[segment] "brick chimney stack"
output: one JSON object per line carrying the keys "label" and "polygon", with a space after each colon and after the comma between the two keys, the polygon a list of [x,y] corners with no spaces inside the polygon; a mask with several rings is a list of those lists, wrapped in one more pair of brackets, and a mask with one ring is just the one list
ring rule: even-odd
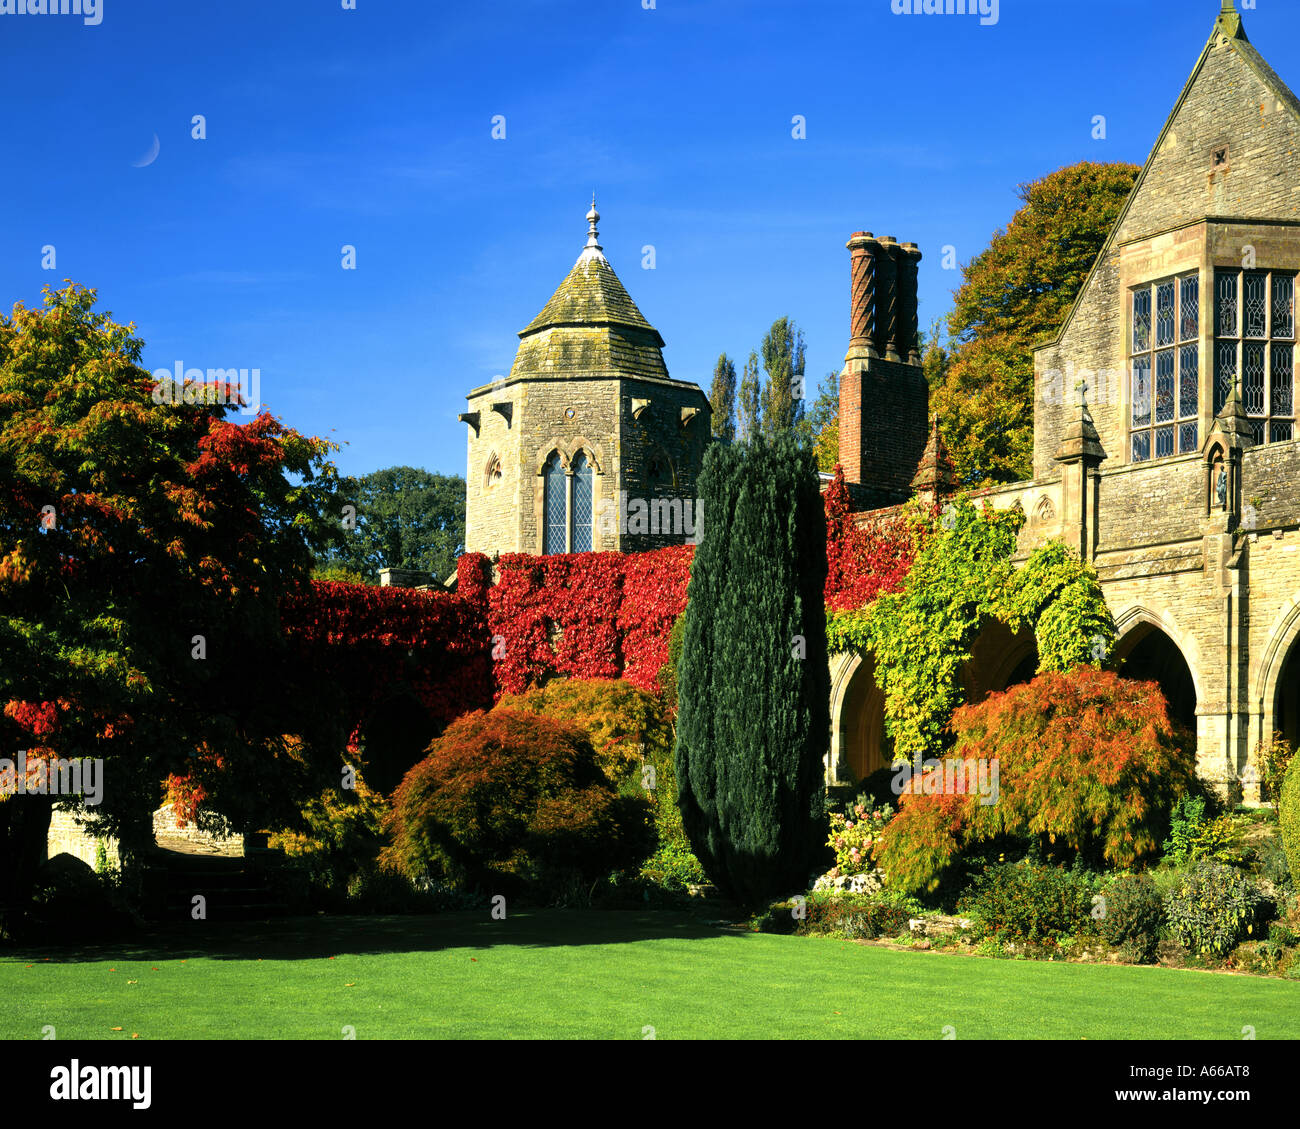
{"label": "brick chimney stack", "polygon": [[894,237],[876,238],[869,232],[856,232],[847,243],[851,256],[850,343],[841,380],[840,409],[840,460],[857,502],[864,508],[904,501],[909,495],[928,437],[928,390],[921,370],[918,343],[918,265],[922,256],[915,243],[899,243]]}
{"label": "brick chimney stack", "polygon": [[899,313],[898,332],[896,339],[897,352],[909,365],[919,366],[921,362],[918,340],[919,323],[918,318],[918,286],[919,266],[922,256],[916,243],[902,243],[898,250],[899,263],[898,274]]}
{"label": "brick chimney stack", "polygon": [[861,348],[866,356],[878,356],[875,343],[876,331],[876,259],[880,252],[880,245],[870,232],[856,232],[847,245],[851,252],[851,328],[850,353]]}
{"label": "brick chimney stack", "polygon": [[879,354],[892,361],[900,360],[897,348],[899,317],[899,296],[898,292],[899,264],[898,259],[899,245],[895,237],[889,236],[880,241],[881,252],[878,273],[876,330]]}

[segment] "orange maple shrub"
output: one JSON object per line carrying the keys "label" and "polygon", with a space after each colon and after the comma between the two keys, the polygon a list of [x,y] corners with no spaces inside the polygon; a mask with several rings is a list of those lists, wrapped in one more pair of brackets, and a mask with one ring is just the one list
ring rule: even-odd
{"label": "orange maple shrub", "polygon": [[956,738],[950,757],[965,762],[982,762],[990,781],[997,763],[995,794],[944,792],[936,768],[906,781],[899,812],[884,830],[876,856],[892,885],[908,890],[935,889],[941,874],[965,847],[1003,834],[1040,836],[1052,843],[1083,851],[1098,850],[1108,864],[1126,869],[1158,854],[1176,798],[1195,786],[1194,737],[1170,718],[1164,697],[1156,683],[1132,681],[1110,672],[1083,665],[1065,673],[1047,673],[955,712],[950,726]]}
{"label": "orange maple shrub", "polygon": [[416,879],[426,874],[459,886],[475,886],[492,892],[529,887],[540,894],[562,890],[571,877],[588,883],[615,870],[638,866],[654,847],[654,836],[645,799],[620,795],[601,769],[587,733],[574,724],[525,711],[497,708],[489,712],[476,711],[457,719],[430,747],[426,758],[410,770],[394,794],[392,810],[384,822],[392,840],[381,856],[381,864]]}

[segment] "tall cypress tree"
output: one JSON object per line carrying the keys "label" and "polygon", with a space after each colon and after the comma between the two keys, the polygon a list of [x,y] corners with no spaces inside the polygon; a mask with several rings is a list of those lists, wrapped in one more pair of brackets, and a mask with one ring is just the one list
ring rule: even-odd
{"label": "tall cypress tree", "polygon": [[813,453],[788,434],[771,443],[759,437],[740,447],[711,447],[698,486],[703,502],[703,536],[692,566],[681,661],[678,670],[679,704],[676,762],[680,809],[693,849],[717,887],[745,905],[805,888],[821,845],[822,788],[829,733],[829,686],[823,594],[826,573],[825,522]]}

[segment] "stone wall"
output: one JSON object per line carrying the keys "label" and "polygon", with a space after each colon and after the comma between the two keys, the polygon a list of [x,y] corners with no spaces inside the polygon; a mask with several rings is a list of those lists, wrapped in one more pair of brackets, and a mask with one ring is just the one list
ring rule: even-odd
{"label": "stone wall", "polygon": [[[652,506],[656,500],[696,501],[698,478],[711,437],[711,409],[702,391],[694,384],[683,382],[658,382],[626,380],[622,382],[617,468],[618,488]],[[692,539],[690,535],[662,530],[658,533],[639,534],[630,532],[620,535],[617,547],[626,552],[638,552],[682,544]]]}
{"label": "stone wall", "polygon": [[[1202,57],[1192,82],[1152,154],[1144,187],[1120,223],[1117,242],[1121,243],[1185,224],[1203,216],[1289,218],[1300,216],[1300,182],[1296,181],[1294,153],[1300,145],[1300,107],[1250,43],[1216,36]],[[1214,149],[1229,146],[1227,166],[1214,166],[1211,159]]]}
{"label": "stone wall", "polygon": [[178,828],[172,805],[167,804],[157,810],[153,817],[154,838],[162,845],[179,843],[198,853],[234,857],[245,855],[243,835],[216,835],[202,831],[194,823],[187,823]]}
{"label": "stone wall", "polygon": [[[191,822],[177,828],[172,806],[168,804],[154,812],[152,823],[155,840],[171,847],[182,843],[185,849],[204,854],[231,857],[241,857],[245,854],[243,835],[214,835],[200,830]],[[47,841],[47,858],[62,853],[70,854],[84,862],[93,869],[97,862],[98,845],[102,839],[85,830],[77,821],[73,812],[57,807],[53,811]],[[116,868],[121,865],[117,840],[103,837],[108,866]]]}
{"label": "stone wall", "polygon": [[103,841],[107,865],[111,868],[119,868],[121,864],[116,840],[106,837],[101,838],[91,834],[78,823],[73,812],[55,806],[51,819],[47,842],[47,857],[51,858],[63,852],[77,858],[93,869],[97,867],[99,842]]}
{"label": "stone wall", "polygon": [[[569,376],[523,378],[471,392],[468,411],[478,413],[479,433],[468,431],[466,551],[541,553],[544,547],[544,495],[542,470],[551,452],[558,450],[567,466],[583,450],[593,466],[593,503],[597,513],[617,514],[622,490],[630,497],[694,499],[696,482],[711,433],[709,402],[697,385],[683,381]],[[597,522],[592,541],[596,551],[636,551],[684,543],[685,535],[620,536],[617,520]],[[491,483],[488,470],[493,454],[501,460],[502,479]],[[509,403],[511,420],[490,406]]]}
{"label": "stone wall", "polygon": [[1154,462],[1113,467],[1103,464],[1098,483],[1098,554],[1135,547],[1184,540],[1199,540],[1203,533],[1206,514],[1206,467],[1199,454]]}

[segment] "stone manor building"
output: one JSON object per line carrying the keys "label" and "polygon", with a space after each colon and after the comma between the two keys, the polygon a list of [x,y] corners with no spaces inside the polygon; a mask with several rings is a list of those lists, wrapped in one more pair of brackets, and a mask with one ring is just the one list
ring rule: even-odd
{"label": "stone manor building", "polygon": [[[1300,270],[1300,103],[1249,41],[1232,0],[1225,0],[1215,26],[1062,330],[1035,353],[1034,479],[981,492],[995,507],[1022,506],[1029,519],[1020,539],[1022,556],[1043,538],[1060,537],[1094,564],[1120,631],[1115,654],[1128,675],[1158,680],[1178,717],[1197,734],[1199,772],[1224,791],[1240,782],[1246,802],[1258,800],[1255,746],[1276,729],[1294,743],[1300,736],[1300,441],[1295,428],[1296,286]],[[863,235],[853,239],[853,331],[841,401],[841,457],[847,471],[856,456],[860,482],[897,485],[909,453],[922,463],[917,489],[945,489],[942,443],[925,431],[924,381],[898,375],[901,362],[883,349],[880,277],[897,271],[897,249]],[[832,779],[855,779],[889,762],[882,730],[882,702],[869,655],[834,658]],[[975,699],[1033,674],[1034,640],[992,624],[978,642],[965,679]],[[887,448],[862,422],[859,404],[875,404],[881,392],[916,398],[892,418]]]}
{"label": "stone manor building", "polygon": [[[1256,801],[1255,747],[1276,729],[1294,743],[1300,736],[1300,441],[1295,428],[1296,286],[1300,271],[1300,103],[1250,43],[1232,0],[1225,0],[1212,32],[1060,333],[1035,354],[1034,479],[979,492],[993,507],[1021,506],[1028,517],[1018,550],[1022,558],[1042,539],[1060,537],[1095,565],[1120,632],[1115,655],[1127,675],[1159,681],[1175,715],[1196,732],[1200,774],[1226,792],[1240,784],[1247,802]],[[678,529],[638,535],[596,516],[629,497],[690,499],[710,432],[710,405],[697,385],[668,377],[660,337],[629,297],[599,247],[593,203],[587,247],[548,304],[525,330],[509,377],[468,394],[467,549],[489,553],[648,549],[688,539]],[[841,386],[840,459],[864,520],[918,492],[939,496],[953,491],[952,469],[929,406],[916,343],[918,248],[860,231],[850,239],[850,336]],[[869,653],[832,656],[832,737],[827,783],[854,783],[891,761],[883,726],[883,700]],[[977,641],[964,678],[969,701],[1033,676],[1037,661],[1033,638],[990,623]]]}

